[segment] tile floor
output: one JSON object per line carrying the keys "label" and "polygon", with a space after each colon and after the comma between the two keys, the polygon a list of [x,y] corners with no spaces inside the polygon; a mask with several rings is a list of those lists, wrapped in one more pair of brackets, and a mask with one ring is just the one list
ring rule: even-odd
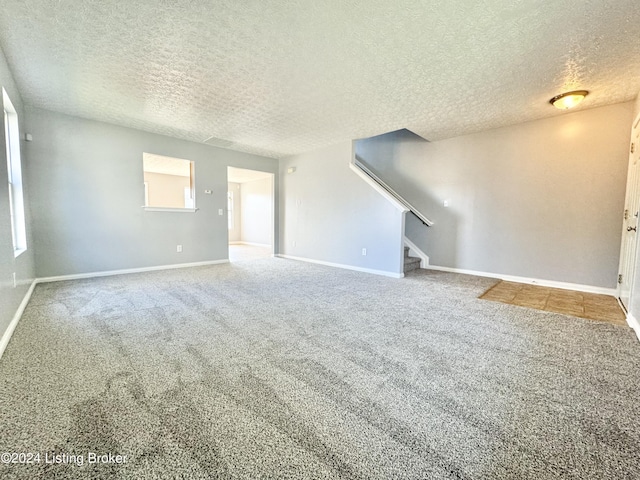
{"label": "tile floor", "polygon": [[503,281],[502,280],[478,298],[493,301],[570,315],[588,319],[608,322],[620,325],[627,325],[624,314],[615,297],[606,295],[588,293]]}

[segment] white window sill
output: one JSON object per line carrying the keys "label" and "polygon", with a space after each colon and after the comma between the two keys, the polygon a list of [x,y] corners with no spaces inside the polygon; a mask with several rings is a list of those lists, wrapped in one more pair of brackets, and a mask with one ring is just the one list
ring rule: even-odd
{"label": "white window sill", "polygon": [[141,207],[146,211],[165,212],[190,213],[194,213],[199,209],[195,208],[176,208],[156,207],[152,207],[145,206]]}
{"label": "white window sill", "polygon": [[23,249],[18,249],[14,250],[14,258],[20,257],[19,256],[23,253],[27,251],[27,249],[25,248],[21,248]]}

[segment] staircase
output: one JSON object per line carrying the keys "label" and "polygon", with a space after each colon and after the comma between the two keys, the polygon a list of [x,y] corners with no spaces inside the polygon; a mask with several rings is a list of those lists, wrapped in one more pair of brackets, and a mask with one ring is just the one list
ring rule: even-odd
{"label": "staircase", "polygon": [[[430,227],[435,223],[426,217],[403,197],[399,194],[383,181],[365,165],[364,161],[356,153],[352,158],[349,166],[356,174],[405,214],[406,212],[410,212],[422,222],[425,226]],[[429,257],[422,252],[405,237],[403,232],[401,232],[406,243],[412,246],[414,253],[418,253],[420,257],[414,257],[409,255],[410,247],[405,246],[404,251],[403,272],[404,274],[420,268],[423,261],[425,266],[429,264]]]}
{"label": "staircase", "polygon": [[417,257],[409,256],[409,247],[405,246],[404,249],[404,264],[403,271],[405,274],[409,272],[420,268],[421,259]]}

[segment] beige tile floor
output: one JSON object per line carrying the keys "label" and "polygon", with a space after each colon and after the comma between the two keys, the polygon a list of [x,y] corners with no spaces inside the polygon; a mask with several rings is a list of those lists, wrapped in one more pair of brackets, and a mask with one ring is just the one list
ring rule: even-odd
{"label": "beige tile floor", "polygon": [[627,325],[624,314],[616,298],[607,295],[587,293],[532,285],[501,281],[478,298],[482,299],[570,315],[588,319],[608,322],[620,325]]}

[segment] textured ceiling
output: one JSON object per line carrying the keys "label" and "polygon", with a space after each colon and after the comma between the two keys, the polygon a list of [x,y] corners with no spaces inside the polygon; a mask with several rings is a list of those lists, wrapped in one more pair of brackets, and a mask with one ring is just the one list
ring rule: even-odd
{"label": "textured ceiling", "polygon": [[286,2],[263,0],[135,0],[2,0],[0,11],[0,42],[26,103],[46,109],[250,152],[276,157],[302,152],[341,141],[407,128],[430,140],[439,139],[562,113],[547,104],[550,97],[569,89],[584,88],[592,92],[579,109],[631,100],[640,90],[640,1],[547,0],[418,1],[414,0],[294,0]]}

